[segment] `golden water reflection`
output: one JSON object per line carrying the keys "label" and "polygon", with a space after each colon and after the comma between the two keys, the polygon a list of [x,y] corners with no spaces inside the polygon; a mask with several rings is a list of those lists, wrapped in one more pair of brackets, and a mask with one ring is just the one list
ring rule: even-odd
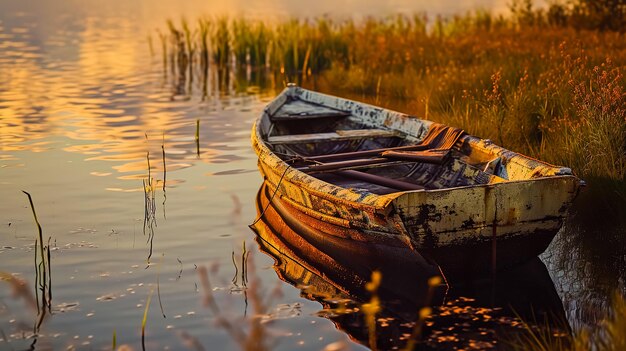
{"label": "golden water reflection", "polygon": [[[229,166],[236,161],[252,157],[248,143],[249,126],[264,102],[282,88],[282,79],[264,76],[257,71],[221,71],[212,66],[205,70],[199,63],[185,76],[173,74],[169,67],[165,72],[158,50],[152,57],[146,37],[157,27],[164,28],[167,11],[158,16],[143,15],[147,22],[136,21],[128,15],[108,17],[86,16],[68,16],[56,19],[52,16],[43,16],[39,23],[23,14],[19,21],[0,21],[0,170],[24,167],[30,154],[56,149],[83,156],[85,173],[95,177],[113,177],[122,180],[105,188],[114,192],[143,192],[142,181],[150,174],[160,186],[165,174],[162,159],[162,145],[165,150],[168,187],[182,183],[175,173],[199,163],[227,165],[202,175],[209,176],[231,175],[257,171]],[[560,235],[566,239],[563,249],[555,245],[556,256],[548,263],[561,291],[566,291],[565,301],[571,321],[593,322],[598,318],[586,316],[607,308],[603,291],[616,286],[624,292],[624,268],[626,264],[622,240],[598,240],[600,233],[591,232],[587,241],[580,241],[586,229],[579,230],[581,235],[573,236],[571,226]],[[200,151],[198,156],[195,138],[196,120],[200,121]],[[623,238],[622,232],[606,229],[607,233],[615,232],[615,237]],[[407,110],[406,105],[393,106],[400,110]],[[106,169],[95,165],[103,163],[107,164]],[[155,47],[159,43],[153,35]]]}
{"label": "golden water reflection", "polygon": [[[151,55],[146,39],[138,39],[140,27],[130,16],[109,18],[105,17],[78,18],[68,25],[82,28],[78,33],[62,29],[42,35],[36,25],[19,25],[3,24],[0,48],[0,158],[3,162],[18,162],[23,151],[38,152],[59,147],[68,152],[84,154],[86,161],[105,161],[111,163],[110,171],[88,170],[96,176],[114,176],[122,180],[144,179],[150,174],[159,177],[166,171],[173,172],[190,167],[197,162],[222,163],[240,159],[245,143],[232,143],[233,139],[247,140],[247,136],[233,130],[248,130],[251,120],[241,120],[241,114],[228,112],[261,110],[259,94],[234,94],[233,82],[225,86],[218,84],[224,74],[208,68],[203,80],[183,82],[185,89],[180,89],[180,77],[163,74],[161,62]],[[199,121],[199,145],[195,142],[196,122]],[[58,143],[58,136],[72,141]],[[167,185],[175,185],[178,181],[170,180]],[[135,181],[128,189],[137,188]],[[224,97],[224,91],[233,95]]]}

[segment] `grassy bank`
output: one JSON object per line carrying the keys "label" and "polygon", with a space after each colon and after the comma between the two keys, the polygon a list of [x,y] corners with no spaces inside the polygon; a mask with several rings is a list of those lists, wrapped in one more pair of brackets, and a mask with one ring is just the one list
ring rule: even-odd
{"label": "grassy bank", "polygon": [[617,32],[581,29],[568,22],[557,21],[546,13],[527,9],[507,18],[480,12],[459,17],[430,20],[424,15],[371,18],[359,23],[351,21],[335,22],[328,18],[309,20],[295,19],[279,23],[268,23],[238,19],[200,19],[194,27],[185,21],[179,25],[169,22],[169,34],[161,36],[164,58],[173,70],[185,70],[195,62],[227,69],[241,67],[278,75],[277,83],[292,81],[334,94],[352,95],[434,120],[461,127],[474,134],[491,139],[505,147],[556,163],[572,167],[580,176],[612,180],[622,182],[626,179],[626,101],[623,88],[626,81],[621,73],[626,63],[626,41],[623,34]]}

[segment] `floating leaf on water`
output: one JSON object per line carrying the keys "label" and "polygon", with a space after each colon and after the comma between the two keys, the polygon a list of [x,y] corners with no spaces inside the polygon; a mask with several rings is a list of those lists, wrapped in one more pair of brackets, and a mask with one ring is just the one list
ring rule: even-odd
{"label": "floating leaf on water", "polygon": [[65,302],[55,306],[54,309],[57,312],[61,312],[61,313],[65,312],[74,311],[79,309],[79,302]]}
{"label": "floating leaf on water", "polygon": [[342,340],[340,341],[336,341],[325,346],[322,350],[323,351],[347,351],[352,349],[349,344],[346,341]]}
{"label": "floating leaf on water", "polygon": [[255,169],[235,169],[231,170],[228,170],[215,172],[211,173],[211,172],[205,174],[205,175],[210,176],[232,175],[235,175],[248,173],[257,172],[257,170]]}
{"label": "floating leaf on water", "polygon": [[109,301],[117,299],[117,298],[118,297],[113,294],[106,294],[96,298],[97,301]]}

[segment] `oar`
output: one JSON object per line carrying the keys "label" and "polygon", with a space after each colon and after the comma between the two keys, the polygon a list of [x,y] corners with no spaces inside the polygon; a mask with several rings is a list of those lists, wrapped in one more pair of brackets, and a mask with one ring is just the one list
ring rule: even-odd
{"label": "oar", "polygon": [[437,149],[442,150],[449,150],[456,144],[465,133],[463,130],[446,126],[441,124],[433,123],[427,134],[419,144],[408,145],[393,147],[342,153],[330,155],[323,155],[307,157],[302,158],[306,161],[328,162],[340,160],[379,156],[388,151],[414,151],[433,150]]}
{"label": "oar", "polygon": [[437,164],[441,164],[449,153],[449,150],[411,151],[388,151],[381,153],[382,157],[359,159],[343,161],[324,163],[318,162],[318,164],[297,168],[299,170],[306,173],[338,171],[347,169],[366,168],[378,165],[392,165],[402,161],[426,163]]}
{"label": "oar", "polygon": [[323,155],[307,157],[300,158],[306,161],[323,162],[328,162],[347,159],[363,158],[367,157],[380,156],[383,152],[390,151],[404,151],[415,150],[415,151],[428,149],[430,147],[427,145],[407,145],[395,147],[368,150],[351,152],[341,153],[329,155]]}

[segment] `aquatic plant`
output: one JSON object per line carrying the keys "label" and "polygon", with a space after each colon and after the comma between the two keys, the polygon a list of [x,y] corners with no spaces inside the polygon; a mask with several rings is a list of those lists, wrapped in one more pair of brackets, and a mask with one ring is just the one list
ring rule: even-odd
{"label": "aquatic plant", "polygon": [[[155,233],[154,229],[157,224],[156,219],[156,198],[155,194],[156,192],[157,180],[152,177],[152,167],[150,161],[150,150],[146,151],[147,173],[147,178],[142,180],[144,196],[144,209],[143,232],[144,236],[147,236],[147,242],[149,245],[149,252],[146,260],[149,268],[151,258],[153,253],[153,242]],[[165,162],[164,145],[162,144],[163,161],[165,167]],[[146,132],[145,135],[146,141],[148,141],[148,136]]]}
{"label": "aquatic plant", "polygon": [[145,329],[147,322],[147,318],[151,300],[152,296],[154,290],[152,289],[149,294],[147,299],[141,324],[141,340],[142,350],[146,351],[145,344]]}
{"label": "aquatic plant", "polygon": [[25,191],[21,191],[28,196],[29,202],[38,231],[38,236],[35,242],[35,299],[37,302],[37,318],[32,333],[37,334],[47,314],[52,312],[52,285],[50,245],[50,241],[51,237],[48,238],[48,244],[44,245],[42,228],[39,222],[35,209],[31,195]]}
{"label": "aquatic plant", "polygon": [[162,145],[161,143],[162,154],[163,172],[162,189],[165,195],[166,188],[166,184],[167,172],[166,163],[165,144],[165,137],[163,132],[162,137]]}
{"label": "aquatic plant", "polygon": [[365,317],[365,324],[368,329],[368,343],[370,348],[374,351],[377,349],[376,334],[376,315],[380,312],[382,307],[378,293],[378,289],[380,286],[382,279],[382,275],[380,271],[373,271],[371,275],[371,279],[365,286],[366,290],[372,295],[370,301],[361,305],[362,311]]}
{"label": "aquatic plant", "polygon": [[246,249],[245,241],[243,241],[242,247],[241,260],[241,275],[239,275],[239,267],[236,259],[234,249],[231,253],[231,258],[235,271],[232,279],[231,280],[235,287],[235,290],[243,290],[245,294],[248,282],[248,272],[247,268],[248,264],[248,260],[250,253],[250,251]]}
{"label": "aquatic plant", "polygon": [[197,118],[196,123],[195,140],[197,157],[200,157],[200,120],[198,119]]}
{"label": "aquatic plant", "polygon": [[[423,326],[426,319],[431,315],[432,311],[431,307],[422,307],[418,314],[418,319],[415,323],[410,337],[407,342],[405,346],[404,351],[410,351],[414,349],[417,344],[417,342],[421,340]],[[440,276],[434,276],[428,279],[428,290],[426,298],[427,303],[431,303],[435,289],[441,285],[443,281]]]}
{"label": "aquatic plant", "polygon": [[[246,307],[249,299],[253,308],[253,317],[244,317],[243,320],[239,320],[235,321],[227,317],[218,304],[214,295],[212,286],[210,282],[208,270],[203,266],[198,266],[198,274],[204,294],[203,299],[203,303],[212,313],[216,321],[217,325],[224,329],[237,344],[241,350],[252,351],[260,351],[272,349],[273,338],[270,335],[264,325],[262,316],[267,315],[268,307],[271,303],[272,299],[278,295],[277,290],[272,291],[267,298],[262,296],[263,292],[259,278],[253,274],[251,284],[244,288],[246,299]],[[251,265],[254,273],[254,265],[252,260]],[[247,255],[243,254],[242,259],[246,259]]]}

